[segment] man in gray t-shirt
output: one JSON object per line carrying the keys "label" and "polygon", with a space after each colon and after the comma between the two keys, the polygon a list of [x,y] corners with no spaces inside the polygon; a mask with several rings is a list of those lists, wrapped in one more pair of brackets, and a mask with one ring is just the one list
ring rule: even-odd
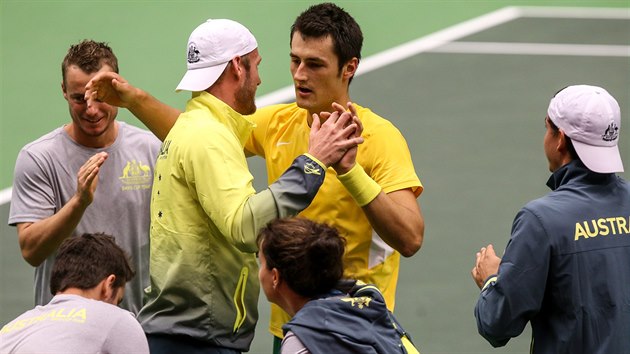
{"label": "man in gray t-shirt", "polygon": [[71,122],[26,145],[19,153],[16,163],[9,224],[17,227],[19,242],[24,259],[35,268],[35,301],[39,306],[48,303],[52,297],[49,288],[50,272],[55,251],[64,239],[87,232],[103,232],[114,235],[120,244],[131,256],[133,265],[137,272],[135,279],[127,284],[127,293],[121,307],[137,313],[143,304],[143,290],[149,286],[149,207],[154,165],[160,142],[151,133],[115,120],[118,108],[98,101],[88,107],[84,99],[85,85],[96,73],[107,71],[118,72],[117,60],[110,47],[103,43],[86,40],[71,47],[62,64],[62,92],[68,103]]}
{"label": "man in gray t-shirt", "polygon": [[125,252],[115,243],[114,237],[103,234],[85,234],[67,239],[61,245],[52,270],[50,291],[56,294],[51,302],[44,306],[39,306],[26,312],[0,329],[0,353],[149,353],[147,341],[140,325],[131,313],[116,306],[121,300],[125,291],[124,284],[135,276]]}

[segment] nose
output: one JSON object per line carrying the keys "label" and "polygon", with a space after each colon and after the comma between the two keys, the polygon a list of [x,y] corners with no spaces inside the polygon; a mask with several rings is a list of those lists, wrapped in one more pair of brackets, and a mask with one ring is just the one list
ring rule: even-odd
{"label": "nose", "polygon": [[304,81],[305,79],[304,69],[304,65],[301,63],[295,67],[295,69],[293,75],[293,77],[295,81]]}
{"label": "nose", "polygon": [[91,116],[95,116],[98,114],[99,110],[99,108],[98,108],[100,103],[94,102],[92,102],[92,103],[88,105],[86,103],[86,109],[85,111],[86,115]]}

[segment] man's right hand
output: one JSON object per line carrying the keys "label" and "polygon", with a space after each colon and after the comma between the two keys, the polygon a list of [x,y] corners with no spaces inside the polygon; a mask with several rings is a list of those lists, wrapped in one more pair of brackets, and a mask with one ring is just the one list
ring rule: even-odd
{"label": "man's right hand", "polygon": [[136,97],[139,93],[137,88],[131,85],[123,78],[119,74],[109,71],[107,72],[99,72],[90,80],[86,86],[86,91],[84,97],[88,104],[88,108],[93,101],[101,102],[105,102],[111,105],[125,108],[129,108],[136,100]]}
{"label": "man's right hand", "polygon": [[105,152],[99,152],[88,159],[80,169],[77,174],[77,190],[75,195],[81,204],[86,206],[92,203],[98,182],[98,175],[100,168],[109,155]]}
{"label": "man's right hand", "polygon": [[320,117],[316,114],[313,115],[313,121],[309,138],[309,154],[316,158],[328,167],[338,163],[350,149],[354,148],[365,140],[360,135],[361,125],[353,120],[356,119],[351,112],[345,112],[335,111],[326,119],[324,123],[320,123]]}

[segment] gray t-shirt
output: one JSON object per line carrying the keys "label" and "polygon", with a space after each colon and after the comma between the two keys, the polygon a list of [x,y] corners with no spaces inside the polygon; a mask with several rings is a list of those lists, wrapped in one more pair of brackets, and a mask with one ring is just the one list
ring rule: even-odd
{"label": "gray t-shirt", "polygon": [[131,313],[114,305],[100,301],[90,299],[77,295],[56,295],[50,303],[44,306],[39,306],[26,312],[0,329],[0,353],[149,353],[147,340],[140,325]]}
{"label": "gray t-shirt", "polygon": [[[161,142],[151,133],[120,121],[118,135],[113,145],[100,149],[88,148],[73,141],[63,128],[59,128],[28,144],[20,151],[16,163],[10,213],[8,223],[12,225],[25,222],[35,222],[54,215],[72,198],[76,191],[77,173],[82,165],[97,152],[104,151],[110,155],[100,169],[98,183],[93,202],[86,210],[73,235],[101,232],[114,236],[119,244],[130,256],[137,275],[127,285],[122,307],[136,314],[143,305],[144,289],[149,286],[149,214],[153,169]],[[51,254],[35,271],[35,305],[46,305],[52,297],[49,282],[55,254]]]}

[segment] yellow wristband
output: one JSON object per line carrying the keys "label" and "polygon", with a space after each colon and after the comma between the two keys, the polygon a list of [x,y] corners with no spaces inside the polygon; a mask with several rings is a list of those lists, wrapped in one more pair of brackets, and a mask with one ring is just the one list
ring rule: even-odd
{"label": "yellow wristband", "polygon": [[350,171],[342,175],[338,175],[338,179],[344,186],[359,206],[363,207],[376,198],[381,191],[381,187],[370,177],[357,162]]}

